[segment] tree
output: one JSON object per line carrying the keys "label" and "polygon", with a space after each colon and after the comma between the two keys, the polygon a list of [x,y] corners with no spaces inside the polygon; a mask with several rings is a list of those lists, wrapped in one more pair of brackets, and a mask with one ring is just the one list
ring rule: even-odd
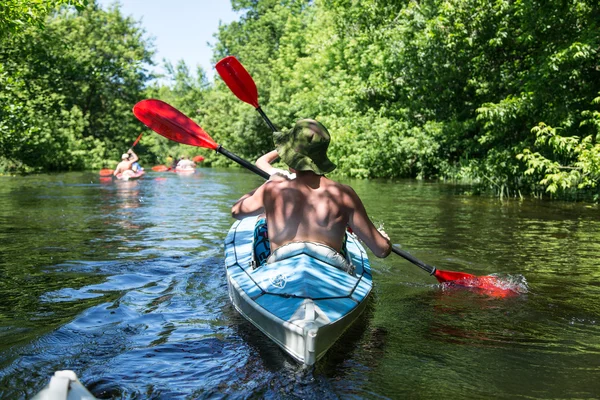
{"label": "tree", "polygon": [[109,158],[117,160],[120,153],[129,146],[138,133],[140,125],[131,112],[131,106],[142,98],[145,82],[151,78],[143,66],[151,62],[152,51],[149,44],[143,37],[144,32],[132,19],[123,17],[117,7],[105,12],[92,3],[83,11],[75,12],[71,9],[62,9],[49,19],[43,31],[32,27],[26,29],[19,35],[10,36],[0,51],[0,83],[8,89],[0,94],[0,148],[5,159],[12,160],[12,167],[39,170],[54,170],[98,168]]}
{"label": "tree", "polygon": [[3,0],[0,4],[0,41],[10,34],[17,34],[28,27],[35,26],[39,28],[43,28],[45,19],[51,12],[63,5],[70,5],[75,6],[78,10],[82,10],[88,3],[88,0],[39,0],[35,1],[27,0]]}

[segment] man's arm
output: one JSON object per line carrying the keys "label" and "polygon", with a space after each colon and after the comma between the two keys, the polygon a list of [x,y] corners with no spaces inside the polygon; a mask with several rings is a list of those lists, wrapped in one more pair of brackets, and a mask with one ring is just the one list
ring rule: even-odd
{"label": "man's arm", "polygon": [[283,178],[290,179],[294,179],[295,175],[287,171],[277,168],[273,167],[271,164],[276,161],[279,157],[278,150],[274,150],[265,154],[258,159],[255,163],[257,167],[266,172],[271,176],[271,180],[274,177],[279,177],[280,181]]}
{"label": "man's arm", "polygon": [[138,161],[139,160],[138,156],[134,153],[132,149],[129,149],[128,152],[130,154],[134,157],[129,159],[128,161],[131,161],[133,163]]}
{"label": "man's arm", "polygon": [[279,157],[277,150],[274,150],[265,154],[258,159],[255,163],[256,166],[266,172],[270,175],[272,175],[274,169],[271,164],[276,161]]}
{"label": "man's arm", "polygon": [[231,211],[232,213],[232,217],[236,219],[242,219],[249,216],[259,215],[264,213],[264,201],[263,199],[265,187],[268,183],[268,182],[251,192],[245,195],[236,202],[233,206]]}
{"label": "man's arm", "polygon": [[352,188],[346,186],[348,189],[349,202],[348,206],[350,207],[349,225],[352,230],[367,246],[376,256],[382,258],[387,257],[390,253],[392,248],[389,238],[387,238],[380,233],[367,215],[366,210],[361,200]]}
{"label": "man's arm", "polygon": [[117,174],[121,172],[121,163],[119,163],[113,172],[113,176],[117,176]]}

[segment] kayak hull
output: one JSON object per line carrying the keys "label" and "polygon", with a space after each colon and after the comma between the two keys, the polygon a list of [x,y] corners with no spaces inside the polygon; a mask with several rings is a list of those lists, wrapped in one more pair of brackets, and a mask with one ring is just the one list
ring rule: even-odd
{"label": "kayak hull", "polygon": [[174,170],[173,171],[179,174],[194,174],[196,171],[196,169],[194,168],[189,169],[185,168],[183,169],[179,168],[177,168]]}
{"label": "kayak hull", "polygon": [[32,398],[32,400],[97,400],[83,385],[79,380],[75,372],[70,370],[60,370],[55,372],[51,378],[49,384]]}
{"label": "kayak hull", "polygon": [[226,268],[229,296],[236,310],[298,362],[309,366],[318,361],[365,309],[372,286],[371,270],[365,250],[353,235],[349,235],[347,246],[354,268],[354,274],[350,273],[305,253],[297,254],[285,259],[253,269],[251,264],[253,232],[256,216],[235,222],[225,240]]}

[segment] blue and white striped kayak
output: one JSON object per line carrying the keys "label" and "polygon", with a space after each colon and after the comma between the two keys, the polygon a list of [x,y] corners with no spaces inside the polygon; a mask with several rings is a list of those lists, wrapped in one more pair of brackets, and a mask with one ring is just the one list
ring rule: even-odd
{"label": "blue and white striped kayak", "polygon": [[[250,217],[234,223],[225,240],[225,259],[227,279],[230,298],[237,311],[276,343],[297,361],[306,365],[313,365],[357,318],[365,308],[367,299],[372,289],[372,278],[370,265],[365,250],[354,235],[348,233],[347,246],[350,263],[346,263],[350,271],[346,271],[335,262],[335,257],[325,257],[321,254],[315,254],[312,248],[319,244],[293,243],[277,249],[278,259],[255,269],[252,262],[253,236],[256,217]],[[288,245],[290,251],[280,252]]]}

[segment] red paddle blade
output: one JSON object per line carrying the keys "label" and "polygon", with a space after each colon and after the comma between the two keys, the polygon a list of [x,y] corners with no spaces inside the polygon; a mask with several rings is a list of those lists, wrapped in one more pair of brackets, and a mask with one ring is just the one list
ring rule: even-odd
{"label": "red paddle blade", "polygon": [[191,159],[195,162],[200,162],[204,161],[204,157],[200,155],[198,155],[192,158],[194,159]]}
{"label": "red paddle blade", "polygon": [[228,56],[220,60],[216,65],[216,69],[219,75],[234,94],[241,100],[251,105],[256,108],[259,108],[257,87],[251,76],[239,61],[233,56]]}
{"label": "red paddle blade", "polygon": [[110,169],[102,169],[99,171],[99,175],[103,177],[110,176],[113,174],[114,170]]}
{"label": "red paddle blade", "polygon": [[170,169],[171,168],[164,165],[157,165],[152,167],[152,170],[156,172],[164,172],[170,170]]}
{"label": "red paddle blade", "polygon": [[466,273],[451,271],[447,271],[436,269],[435,273],[433,274],[440,283],[451,281],[476,279],[478,278],[474,275]]}
{"label": "red paddle blade", "polygon": [[502,297],[513,296],[519,293],[512,286],[508,286],[496,276],[477,276],[470,274],[458,272],[436,270],[434,275],[440,283],[444,283],[450,287],[462,287],[474,289],[495,297]]}
{"label": "red paddle blade", "polygon": [[488,296],[499,298],[513,297],[523,293],[527,293],[527,287],[522,284],[507,281],[495,276],[474,276],[451,281],[443,282],[442,286],[446,289],[462,288],[461,289],[467,288]]}
{"label": "red paddle blade", "polygon": [[157,133],[179,143],[216,150],[218,146],[214,141],[203,129],[187,116],[168,104],[160,100],[154,99],[147,99],[139,102],[134,106],[133,111],[134,115],[144,124]]}

